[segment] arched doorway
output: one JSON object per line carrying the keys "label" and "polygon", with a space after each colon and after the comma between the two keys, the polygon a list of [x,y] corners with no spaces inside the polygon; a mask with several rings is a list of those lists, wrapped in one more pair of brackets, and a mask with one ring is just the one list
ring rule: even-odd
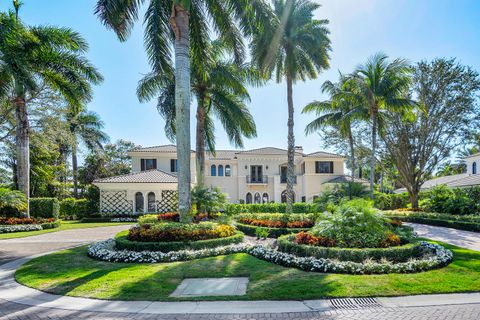
{"label": "arched doorway", "polygon": [[254,198],[254,203],[256,204],[260,204],[261,202],[261,198],[260,193],[256,192]]}
{"label": "arched doorway", "polygon": [[262,203],[268,203],[269,201],[269,197],[268,193],[263,193],[262,199]]}
{"label": "arched doorway", "polygon": [[156,200],[155,193],[153,192],[149,192],[147,198],[147,208],[148,212],[156,212]]}
{"label": "arched doorway", "polygon": [[249,191],[246,195],[246,204],[251,204],[252,202],[252,195]]}

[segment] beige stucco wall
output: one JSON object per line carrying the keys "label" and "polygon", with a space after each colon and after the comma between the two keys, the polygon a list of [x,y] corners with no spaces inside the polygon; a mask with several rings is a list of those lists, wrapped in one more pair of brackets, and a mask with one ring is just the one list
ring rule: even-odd
{"label": "beige stucco wall", "polygon": [[[141,159],[157,159],[157,169],[159,169],[171,173],[170,160],[173,159],[177,159],[176,153],[171,153],[145,152],[143,153],[137,152],[133,155],[132,153],[132,172],[137,173],[141,171]],[[195,155],[193,152],[191,155],[191,171],[192,183],[196,183],[196,174]]]}
{"label": "beige stucco wall", "polygon": [[473,174],[472,170],[472,166],[474,162],[476,162],[477,170],[477,174],[480,174],[480,154],[478,155],[467,158],[466,159],[467,173],[469,174]]}

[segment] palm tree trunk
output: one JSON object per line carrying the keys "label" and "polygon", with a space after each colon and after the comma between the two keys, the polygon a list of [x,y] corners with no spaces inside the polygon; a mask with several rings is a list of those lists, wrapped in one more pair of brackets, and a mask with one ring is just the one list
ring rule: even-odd
{"label": "palm tree trunk", "polygon": [[354,142],[351,127],[352,126],[349,126],[348,131],[348,136],[350,148],[351,163],[352,167],[351,180],[352,185],[350,186],[349,191],[349,197],[350,201],[353,197],[352,196],[352,192],[353,184],[355,181],[355,161]]}
{"label": "palm tree trunk", "polygon": [[293,197],[294,171],[294,162],[295,142],[293,129],[294,125],[294,117],[293,94],[293,83],[292,78],[289,73],[287,76],[287,92],[288,114],[288,120],[287,124],[288,128],[288,132],[287,169],[287,191],[286,196],[287,200],[286,207],[286,213],[293,213]]}
{"label": "palm tree trunk", "polygon": [[[73,185],[73,193],[75,198],[79,197],[78,196],[78,171],[77,152],[77,145],[76,141],[74,141],[72,145],[72,165]],[[73,139],[76,140],[75,138]]]}
{"label": "palm tree trunk", "polygon": [[176,135],[177,147],[178,169],[178,209],[181,222],[187,223],[191,222],[190,212],[191,208],[191,196],[190,192],[191,184],[190,159],[191,152],[190,137],[190,60],[189,53],[190,49],[189,32],[189,13],[181,4],[174,4],[170,21],[173,30],[175,34],[175,97],[176,119]]}
{"label": "palm tree trunk", "polygon": [[196,116],[197,120],[196,127],[196,158],[197,180],[197,185],[204,187],[205,169],[205,113],[204,98],[200,96],[198,100],[197,112]]}
{"label": "palm tree trunk", "polygon": [[28,115],[25,100],[25,98],[19,96],[14,99],[16,122],[16,144],[17,162],[16,166],[18,189],[26,195],[27,203],[26,216],[29,217],[30,180],[29,143],[29,126]]}
{"label": "palm tree trunk", "polygon": [[372,122],[372,151],[370,165],[370,195],[371,199],[374,199],[374,190],[375,168],[375,159],[376,149],[377,127],[377,111],[374,109],[372,112],[371,118]]}

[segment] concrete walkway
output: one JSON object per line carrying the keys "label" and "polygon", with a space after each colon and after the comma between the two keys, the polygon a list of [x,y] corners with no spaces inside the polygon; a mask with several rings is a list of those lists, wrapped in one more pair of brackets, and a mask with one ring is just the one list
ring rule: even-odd
{"label": "concrete walkway", "polygon": [[432,226],[420,224],[407,223],[407,225],[413,226],[418,235],[422,237],[451,244],[457,246],[465,248],[472,250],[480,251],[480,233],[466,231],[449,228]]}
{"label": "concrete walkway", "polygon": [[[18,239],[0,240],[0,253],[11,246],[17,246],[18,252],[13,256],[21,257],[0,266],[0,319],[158,319],[157,317],[172,319],[229,319],[233,318],[258,319],[357,319],[438,319],[480,319],[480,293],[412,296],[389,298],[363,299],[327,299],[300,301],[276,301],[168,302],[133,301],[110,301],[53,295],[20,285],[14,279],[15,270],[24,263],[36,256],[47,254],[52,251],[79,245],[95,240],[107,239],[128,226],[71,230]],[[445,228],[429,227],[425,230],[423,225],[415,225],[421,235],[433,238],[444,236]],[[459,245],[458,240],[467,238],[462,231],[455,230],[458,234],[454,237],[439,240]],[[478,237],[464,244],[476,246],[479,241]],[[32,245],[37,248],[37,254],[32,256],[30,250]],[[423,233],[429,231],[430,235]]]}

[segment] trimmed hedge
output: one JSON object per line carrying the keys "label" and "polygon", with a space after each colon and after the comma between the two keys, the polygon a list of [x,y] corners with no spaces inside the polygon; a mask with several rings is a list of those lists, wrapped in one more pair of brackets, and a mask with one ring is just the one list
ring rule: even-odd
{"label": "trimmed hedge", "polygon": [[83,217],[87,216],[90,212],[89,211],[89,201],[86,199],[84,199],[66,198],[60,202],[60,214],[62,217],[65,216],[70,216]]}
{"label": "trimmed hedge", "polygon": [[248,235],[252,236],[256,236],[256,230],[257,228],[268,231],[268,237],[273,238],[277,238],[283,235],[288,235],[294,233],[298,233],[302,231],[306,231],[305,232],[310,230],[310,228],[274,228],[260,227],[251,225],[243,224],[237,222],[236,225],[237,229],[238,229]]}
{"label": "trimmed hedge", "polygon": [[[228,204],[225,209],[225,212],[229,215],[235,215],[241,213],[286,213],[286,203],[266,203],[264,204]],[[293,213],[314,213],[318,211],[316,205],[312,203],[304,203],[300,202],[293,204]]]}
{"label": "trimmed hedge", "polygon": [[59,217],[60,205],[58,199],[54,198],[31,198],[29,204],[30,202],[30,216],[38,218],[53,218],[58,219]]}
{"label": "trimmed hedge", "polygon": [[287,235],[277,238],[278,250],[280,251],[296,255],[295,256],[334,259],[342,261],[362,262],[368,259],[378,260],[385,259],[395,262],[405,262],[412,258],[417,258],[422,255],[421,243],[411,243],[400,246],[385,248],[345,248],[302,245],[295,243],[293,235]]}
{"label": "trimmed hedge", "polygon": [[131,241],[127,239],[128,234],[128,230],[118,233],[115,237],[116,248],[119,250],[144,251],[155,251],[166,252],[184,250],[196,250],[219,247],[235,244],[242,242],[244,237],[243,233],[239,231],[235,231],[235,235],[228,237],[214,239],[186,242],[147,242]]}
{"label": "trimmed hedge", "polygon": [[51,229],[58,228],[61,224],[62,223],[58,220],[57,220],[53,222],[43,223],[41,225],[42,229]]}
{"label": "trimmed hedge", "polygon": [[405,222],[409,222],[430,225],[435,226],[446,227],[461,230],[477,232],[480,232],[480,223],[468,221],[464,221],[453,219],[447,219],[435,218],[427,216],[417,215],[411,214],[413,215],[389,215],[389,218],[393,218]]}
{"label": "trimmed hedge", "polygon": [[388,194],[379,192],[375,192],[374,197],[374,207],[375,207],[381,210],[392,210],[401,208],[405,208],[410,202],[409,198],[408,193],[393,194]]}

